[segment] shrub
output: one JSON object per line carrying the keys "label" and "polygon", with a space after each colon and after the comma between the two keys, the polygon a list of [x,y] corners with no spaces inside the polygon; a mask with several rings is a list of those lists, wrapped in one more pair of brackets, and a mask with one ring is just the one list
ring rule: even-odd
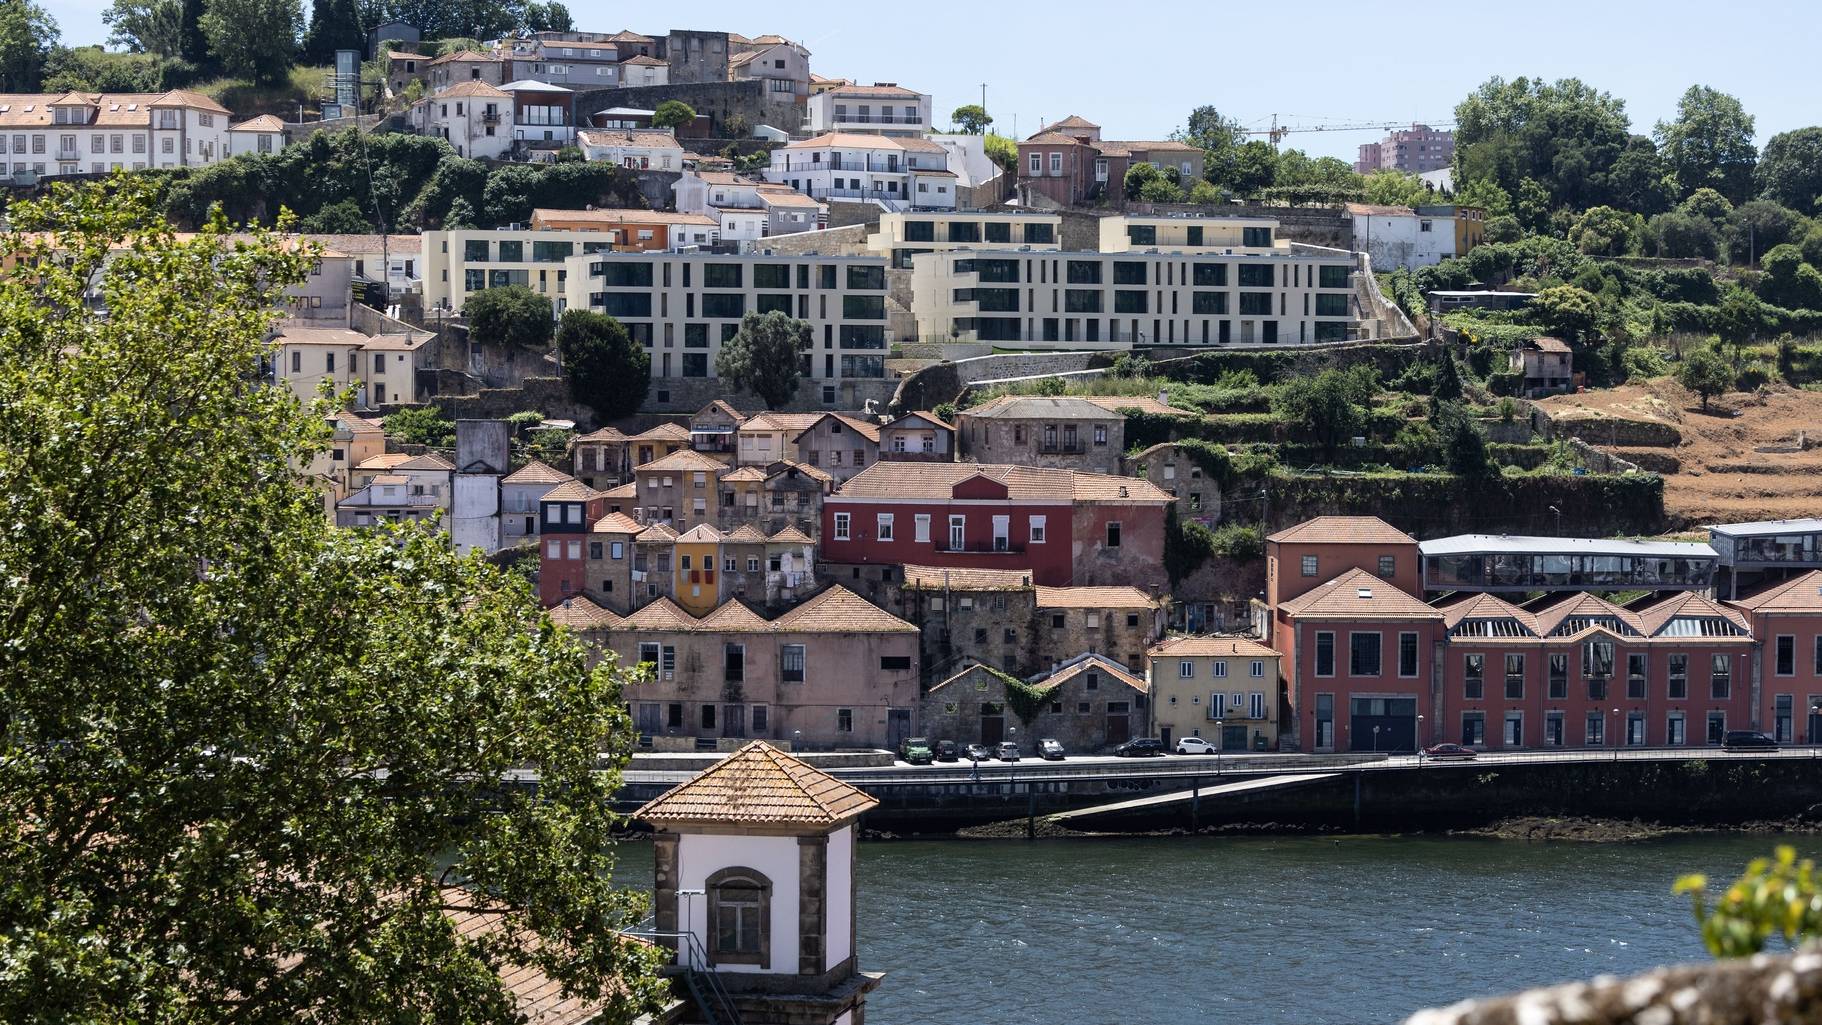
{"label": "shrub", "polygon": [[447,447],[454,444],[455,424],[446,418],[439,407],[430,406],[403,409],[384,418],[383,429],[388,436],[404,443],[425,445],[435,447]]}
{"label": "shrub", "polygon": [[1622,367],[1628,380],[1657,378],[1665,376],[1672,372],[1672,365],[1662,350],[1653,346],[1637,346],[1626,349],[1621,359]]}

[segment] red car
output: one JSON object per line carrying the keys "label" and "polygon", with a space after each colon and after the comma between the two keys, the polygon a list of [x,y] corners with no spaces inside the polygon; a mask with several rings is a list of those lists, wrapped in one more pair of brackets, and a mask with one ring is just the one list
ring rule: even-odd
{"label": "red car", "polygon": [[1471,760],[1477,757],[1476,751],[1463,745],[1452,743],[1441,743],[1423,749],[1423,754],[1433,759],[1444,760],[1450,759]]}

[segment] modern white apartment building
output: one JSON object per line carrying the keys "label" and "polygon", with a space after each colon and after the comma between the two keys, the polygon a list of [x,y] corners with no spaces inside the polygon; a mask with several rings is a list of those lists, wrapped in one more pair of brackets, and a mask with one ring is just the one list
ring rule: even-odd
{"label": "modern white apartment building", "polygon": [[38,176],[207,165],[230,157],[230,111],[207,97],[185,89],[158,93],[90,93],[0,94],[0,167],[15,177]]}
{"label": "modern white apartment building", "polygon": [[802,354],[804,374],[833,402],[837,384],[849,380],[883,381],[888,346],[886,262],[881,258],[808,255],[725,255],[696,253],[600,254],[567,260],[567,306],[611,314],[651,351],[653,378],[714,378],[716,358],[723,343],[735,335],[745,314],[778,311],[810,324],[810,346]]}
{"label": "modern white apartment building", "polygon": [[467,296],[487,288],[521,284],[552,300],[554,315],[560,316],[565,308],[566,261],[573,256],[613,250],[618,237],[605,227],[601,230],[502,229],[455,229],[423,232],[421,252],[425,308],[460,313]]}
{"label": "modern white apartment building", "polygon": [[677,211],[715,217],[720,223],[719,241],[754,242],[767,237],[813,230],[819,227],[828,214],[826,206],[786,185],[757,181],[730,172],[714,171],[685,171],[672,186]]}
{"label": "modern white apartment building", "polygon": [[832,132],[871,134],[900,137],[922,137],[930,131],[932,97],[891,83],[863,85],[849,83],[830,89],[814,92],[808,100],[808,131],[817,134]]}
{"label": "modern white apartment building", "polygon": [[1060,248],[1061,216],[1054,213],[993,211],[924,211],[911,213],[895,212],[881,213],[878,231],[867,235],[866,248],[870,254],[889,257],[893,268],[910,269],[917,253],[964,249],[998,251],[1053,251]]}
{"label": "modern white apartment building", "polygon": [[888,210],[956,208],[956,173],[948,169],[948,152],[940,145],[922,138],[831,132],[791,143],[773,151],[766,177],[769,182],[782,183],[819,200],[877,203]]}
{"label": "modern white apartment building", "polygon": [[1354,253],[1276,241],[1271,221],[1245,218],[1112,218],[1102,221],[1102,252],[1019,253],[933,252],[912,256],[913,309],[920,337],[930,340],[1011,343],[1040,348],[1127,348],[1137,345],[1282,345],[1346,340],[1357,321],[1353,289]]}

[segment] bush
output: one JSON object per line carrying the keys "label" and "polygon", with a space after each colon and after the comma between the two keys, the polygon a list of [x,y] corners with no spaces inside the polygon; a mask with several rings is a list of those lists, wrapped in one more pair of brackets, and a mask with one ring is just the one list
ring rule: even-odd
{"label": "bush", "polygon": [[1761,359],[1751,361],[1739,370],[1736,376],[1736,387],[1743,391],[1754,391],[1779,379],[1778,369],[1774,364]]}
{"label": "bush", "polygon": [[1635,346],[1625,350],[1620,362],[1627,380],[1640,380],[1662,377],[1671,373],[1673,368],[1670,361],[1662,350],[1652,346]]}
{"label": "bush", "polygon": [[416,407],[398,411],[384,418],[383,428],[387,436],[403,443],[445,448],[454,444],[455,424],[445,417],[439,407]]}
{"label": "bush", "polygon": [[480,343],[508,345],[524,349],[540,349],[549,345],[553,329],[552,305],[549,299],[520,284],[486,289],[468,296],[461,311],[468,324],[471,336]]}

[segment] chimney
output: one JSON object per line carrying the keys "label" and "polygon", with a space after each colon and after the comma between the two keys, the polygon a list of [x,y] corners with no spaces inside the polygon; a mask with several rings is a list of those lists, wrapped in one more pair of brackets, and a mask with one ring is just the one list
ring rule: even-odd
{"label": "chimney", "polygon": [[1169,393],[1168,389],[1160,389],[1157,394],[1157,398],[1160,404],[1168,405],[1168,397]]}

